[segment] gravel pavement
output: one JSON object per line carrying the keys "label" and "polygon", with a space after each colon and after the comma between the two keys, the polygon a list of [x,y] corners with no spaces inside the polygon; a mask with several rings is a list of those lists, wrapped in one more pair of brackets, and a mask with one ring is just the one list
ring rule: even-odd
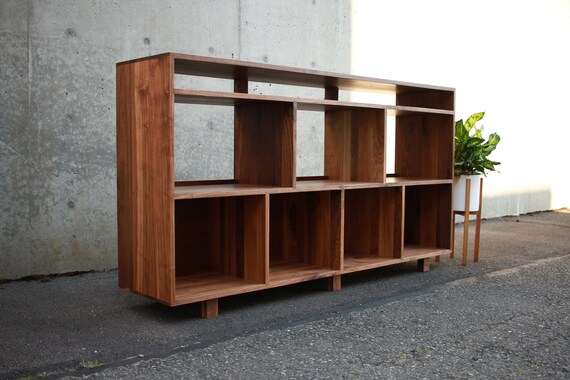
{"label": "gravel pavement", "polygon": [[[325,281],[320,281],[220,300],[220,317],[208,320],[200,319],[197,304],[172,309],[117,289],[116,271],[111,271],[33,281],[19,281],[0,285],[0,379],[81,377],[96,378],[224,379],[371,378],[493,378],[570,378],[570,212],[548,212],[483,221],[480,262],[462,267],[459,258],[432,263],[430,273],[417,273],[414,262],[343,277],[343,291],[327,293]],[[461,226],[457,226],[457,247],[461,247]]]}

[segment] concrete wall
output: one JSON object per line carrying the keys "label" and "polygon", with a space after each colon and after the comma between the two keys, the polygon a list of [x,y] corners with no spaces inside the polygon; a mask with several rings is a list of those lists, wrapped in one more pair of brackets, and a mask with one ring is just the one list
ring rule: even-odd
{"label": "concrete wall", "polygon": [[[170,51],[344,72],[350,72],[350,2],[341,0],[251,1],[218,0],[198,1],[40,1],[0,0],[0,106],[0,278],[16,278],[28,275],[99,269],[115,267],[117,262],[115,112],[115,62]],[[222,159],[231,157],[233,141],[223,132],[228,126],[227,112],[189,114],[183,109],[177,111],[176,177],[180,178],[233,177],[231,161]],[[318,170],[313,168],[312,150],[305,148],[302,152],[305,171]],[[309,140],[315,129],[307,128],[301,140]]]}
{"label": "concrete wall", "polygon": [[[476,1],[471,2],[410,0],[406,1],[293,0],[123,1],[44,1],[0,0],[0,278],[15,278],[28,275],[109,268],[116,265],[115,73],[115,62],[168,51],[238,59],[444,85],[456,87],[458,118],[483,109],[488,112],[485,120],[488,131],[498,131],[504,139],[495,157],[503,162],[500,175],[491,175],[486,183],[485,215],[493,216],[570,206],[570,186],[564,175],[570,129],[565,114],[568,98],[563,91],[570,87],[567,38],[570,34],[570,4],[566,1],[517,2]],[[222,109],[213,114],[176,108],[176,178],[231,177],[231,140],[224,131],[231,127],[231,115]],[[303,128],[299,132],[299,174],[318,174],[322,169],[322,129],[316,115],[302,115]],[[255,85],[250,91],[267,93],[270,88]]]}

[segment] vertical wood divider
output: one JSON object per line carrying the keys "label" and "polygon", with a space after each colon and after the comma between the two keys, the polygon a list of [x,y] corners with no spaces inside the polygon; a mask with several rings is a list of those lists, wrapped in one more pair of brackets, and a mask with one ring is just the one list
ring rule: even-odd
{"label": "vertical wood divider", "polygon": [[239,93],[248,93],[248,79],[246,78],[235,78],[234,81],[234,92]]}
{"label": "vertical wood divider", "polygon": [[325,88],[325,99],[328,100],[338,100],[339,98],[339,91],[338,87],[332,87],[328,86],[326,87]]}
{"label": "vertical wood divider", "polygon": [[269,284],[270,278],[270,269],[269,271],[270,264],[270,238],[271,234],[270,227],[270,195],[265,193],[264,198],[265,205],[264,220],[265,226],[264,259],[264,282],[266,285]]}

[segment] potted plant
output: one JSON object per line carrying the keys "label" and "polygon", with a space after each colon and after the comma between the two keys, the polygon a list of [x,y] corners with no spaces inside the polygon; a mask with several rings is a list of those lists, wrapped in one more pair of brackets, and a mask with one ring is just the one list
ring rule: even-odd
{"label": "potted plant", "polygon": [[478,202],[480,190],[480,181],[481,175],[486,175],[488,171],[496,171],[496,166],[501,163],[489,159],[488,157],[496,148],[500,140],[500,136],[496,133],[491,133],[486,141],[482,134],[483,127],[477,127],[476,123],[484,117],[485,112],[480,112],[471,115],[464,123],[462,119],[455,123],[455,171],[454,186],[453,209],[459,211],[465,211],[465,194],[466,178],[471,179],[470,196],[470,204],[469,211],[478,211]]}

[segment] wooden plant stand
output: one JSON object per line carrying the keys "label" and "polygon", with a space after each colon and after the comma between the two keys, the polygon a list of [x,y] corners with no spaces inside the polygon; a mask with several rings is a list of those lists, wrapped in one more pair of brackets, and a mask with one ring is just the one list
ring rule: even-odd
{"label": "wooden plant stand", "polygon": [[[475,231],[474,254],[473,261],[478,263],[479,257],[480,233],[481,224],[482,206],[483,182],[483,178],[480,178],[480,190],[478,202],[478,211],[453,211],[453,220],[455,223],[455,215],[462,215],[464,219],[463,238],[462,266],[467,266],[468,239],[469,229],[469,215],[476,215],[476,227]],[[471,179],[466,179],[465,209],[465,210],[469,210],[470,206],[470,195]],[[450,258],[454,258],[455,228],[452,228],[452,250],[450,254]]]}
{"label": "wooden plant stand", "polygon": [[[202,317],[217,316],[219,298],[324,278],[328,279],[330,291],[340,291],[342,275],[416,260],[420,271],[428,271],[431,258],[451,253],[454,122],[454,89],[224,59],[167,53],[117,64],[117,140],[119,287],[171,306],[200,302]],[[193,106],[224,107],[233,111],[233,178],[218,180],[203,179],[176,181],[174,173],[174,126],[175,105],[191,111]],[[324,135],[323,174],[317,177],[297,177],[297,131],[305,126],[297,116],[299,112],[322,113]],[[323,97],[316,99],[247,93],[253,82],[322,89]],[[228,80],[233,91],[213,91],[175,86],[175,75]],[[394,101],[389,104],[366,104],[339,100],[339,91],[356,91],[392,93]],[[395,174],[386,173],[387,118],[395,118]]]}

